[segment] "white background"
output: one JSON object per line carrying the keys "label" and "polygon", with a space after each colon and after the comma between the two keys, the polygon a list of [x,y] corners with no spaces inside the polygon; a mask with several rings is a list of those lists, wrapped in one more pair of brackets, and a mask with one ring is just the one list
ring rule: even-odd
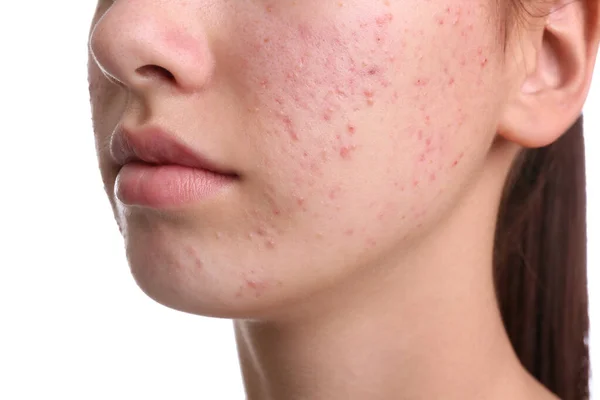
{"label": "white background", "polygon": [[[32,0],[4,2],[0,14],[0,377],[0,399],[242,399],[243,391],[230,321],[209,319],[173,311],[150,300],[136,286],[126,264],[122,243],[102,186],[97,166],[89,111],[86,73],[88,28],[96,1],[53,1]],[[598,75],[585,109],[588,171],[589,271],[592,363],[595,370],[600,370],[600,277],[595,267],[600,259],[600,155],[600,115],[600,79]],[[600,394],[600,378],[592,390]]]}

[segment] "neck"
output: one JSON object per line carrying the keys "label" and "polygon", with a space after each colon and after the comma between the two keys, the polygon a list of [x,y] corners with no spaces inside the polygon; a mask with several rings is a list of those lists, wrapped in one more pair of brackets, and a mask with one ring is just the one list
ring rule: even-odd
{"label": "neck", "polygon": [[[503,180],[497,180],[504,175],[492,170],[481,174],[469,192],[448,218],[436,230],[386,266],[370,270],[368,275],[358,277],[325,294],[315,296],[291,317],[265,321],[236,320],[235,327],[242,370],[249,400],[308,399],[462,399],[531,398],[533,391],[542,392],[520,365],[507,337],[497,305],[492,275],[492,255],[495,218]],[[487,170],[503,167],[496,164]]]}

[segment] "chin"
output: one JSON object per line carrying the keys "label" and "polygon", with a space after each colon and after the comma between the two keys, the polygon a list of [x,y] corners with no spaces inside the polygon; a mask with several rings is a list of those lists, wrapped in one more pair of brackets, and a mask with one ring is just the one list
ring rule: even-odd
{"label": "chin", "polygon": [[130,269],[136,283],[147,296],[160,304],[178,311],[209,317],[239,319],[268,319],[281,312],[282,304],[286,303],[286,295],[282,290],[283,282],[265,278],[257,273],[246,272],[258,270],[251,265],[239,263],[208,261],[216,256],[197,257],[200,251],[190,246],[184,246],[164,248],[159,245],[150,245],[139,240],[127,244],[127,258]]}

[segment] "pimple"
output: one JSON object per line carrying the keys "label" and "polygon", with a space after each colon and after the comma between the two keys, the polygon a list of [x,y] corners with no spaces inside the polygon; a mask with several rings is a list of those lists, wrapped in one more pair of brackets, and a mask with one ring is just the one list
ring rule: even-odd
{"label": "pimple", "polygon": [[464,152],[461,152],[458,157],[458,158],[454,160],[451,166],[454,167],[456,167],[462,159],[464,156]]}
{"label": "pimple", "polygon": [[370,76],[375,75],[380,71],[379,67],[375,66],[369,68],[367,72]]}
{"label": "pimple", "polygon": [[356,146],[352,145],[350,146],[342,146],[340,149],[340,154],[341,158],[345,159],[349,159],[352,151],[355,150]]}
{"label": "pimple", "polygon": [[354,233],[354,229],[348,229],[345,231],[345,235],[348,236],[352,236]]}
{"label": "pimple", "polygon": [[348,125],[347,129],[348,133],[350,136],[354,135],[356,131],[356,127],[352,125]]}
{"label": "pimple", "polygon": [[363,91],[365,97],[368,105],[371,106],[374,104],[373,98],[374,96],[374,91],[368,89]]}
{"label": "pimple", "polygon": [[338,198],[341,192],[341,188],[338,186],[337,186],[329,190],[329,198],[333,200],[334,199]]}
{"label": "pimple", "polygon": [[260,297],[265,292],[268,287],[268,284],[264,281],[260,281],[255,279],[247,278],[246,281],[246,286],[254,291],[256,297]]}
{"label": "pimple", "polygon": [[393,19],[393,14],[391,13],[387,13],[383,15],[376,18],[376,23],[379,27],[383,27],[389,24]]}

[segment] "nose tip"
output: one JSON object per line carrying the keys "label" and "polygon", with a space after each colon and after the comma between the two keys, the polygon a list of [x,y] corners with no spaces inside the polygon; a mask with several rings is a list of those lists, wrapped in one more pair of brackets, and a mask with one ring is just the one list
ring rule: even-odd
{"label": "nose tip", "polygon": [[175,15],[165,15],[164,11],[150,5],[134,8],[131,1],[113,4],[98,21],[92,31],[89,43],[90,51],[99,67],[109,79],[114,80],[134,91],[145,92],[160,85],[168,85],[182,91],[191,92],[202,90],[210,80],[214,66],[214,61],[205,31],[197,19],[192,23],[186,24],[180,19],[186,17],[182,9]]}

